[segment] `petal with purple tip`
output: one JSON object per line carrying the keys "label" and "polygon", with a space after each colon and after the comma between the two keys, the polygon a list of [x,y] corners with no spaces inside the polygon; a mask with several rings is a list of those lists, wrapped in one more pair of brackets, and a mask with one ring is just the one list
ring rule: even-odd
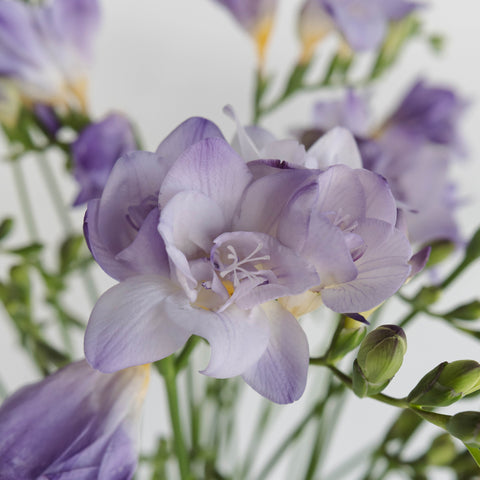
{"label": "petal with purple tip", "polygon": [[215,137],[220,138],[224,138],[220,130],[213,122],[201,117],[192,117],[183,122],[168,135],[161,143],[156,150],[156,154],[164,160],[169,166],[188,148],[194,144],[206,138]]}
{"label": "petal with purple tip", "polygon": [[225,140],[217,138],[208,138],[196,143],[181,155],[170,169],[161,187],[159,200],[162,207],[176,194],[184,190],[197,191],[212,199],[221,207],[227,220],[231,218],[246,187],[251,182],[251,175],[244,162]]}
{"label": "petal with purple tip", "polygon": [[404,234],[389,224],[380,220],[367,219],[359,225],[355,231],[364,241],[367,246],[364,254],[354,263],[358,270],[358,276],[352,281],[346,283],[330,286],[321,291],[322,298],[326,306],[339,313],[358,312],[368,311],[395,293],[404,283],[410,271],[409,260],[411,256],[411,248]]}

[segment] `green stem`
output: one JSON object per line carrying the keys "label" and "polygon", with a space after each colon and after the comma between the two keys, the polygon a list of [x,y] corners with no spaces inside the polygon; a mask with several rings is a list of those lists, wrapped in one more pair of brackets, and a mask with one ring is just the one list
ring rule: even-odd
{"label": "green stem", "polygon": [[39,236],[37,227],[33,213],[33,209],[27,191],[25,179],[22,168],[20,164],[21,159],[11,160],[12,169],[17,192],[20,204],[24,217],[28,233],[31,241],[34,242],[39,240]]}
{"label": "green stem", "polygon": [[288,435],[272,454],[267,462],[256,478],[262,480],[266,478],[268,474],[281,458],[283,454],[293,443],[299,437],[303,430],[313,417],[314,418],[322,414],[326,404],[330,397],[325,397],[314,405],[304,417],[294,430]]}
{"label": "green stem", "polygon": [[177,372],[175,368],[174,356],[170,356],[156,363],[157,368],[164,380],[165,384],[174,439],[174,445],[179,469],[182,480],[191,480],[188,453],[185,443],[180,418],[176,380]]}
{"label": "green stem", "polygon": [[241,472],[240,478],[247,478],[254,461],[254,458],[263,439],[266,429],[266,427],[273,411],[273,404],[266,400],[256,422],[256,427],[252,435],[246,455],[242,463],[243,465]]}
{"label": "green stem", "polygon": [[[66,235],[71,235],[74,231],[73,224],[68,214],[61,192],[47,158],[43,155],[39,160],[40,170],[42,174],[56,211]],[[87,294],[92,304],[96,303],[98,296],[93,277],[90,271],[86,268],[82,268],[80,271],[81,277]]]}
{"label": "green stem", "polygon": [[404,328],[407,324],[411,322],[418,313],[420,313],[419,310],[416,310],[414,309],[405,316],[398,324],[400,327]]}

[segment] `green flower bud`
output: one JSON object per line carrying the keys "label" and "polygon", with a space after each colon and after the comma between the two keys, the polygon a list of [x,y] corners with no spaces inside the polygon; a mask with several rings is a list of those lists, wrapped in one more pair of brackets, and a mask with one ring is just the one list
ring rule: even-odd
{"label": "green flower bud", "polygon": [[365,337],[366,333],[366,326],[358,321],[352,319],[348,317],[344,317],[341,321],[341,323],[333,339],[327,355],[328,361],[334,363],[344,357],[348,353],[357,347]]}
{"label": "green flower bud", "polygon": [[457,414],[451,417],[447,424],[447,429],[450,434],[462,440],[465,444],[480,447],[480,412],[470,411],[466,411]]}
{"label": "green flower bud", "polygon": [[449,312],[443,315],[447,318],[450,318],[464,320],[477,320],[480,316],[480,300],[475,300],[467,304],[460,306]]}
{"label": "green flower bud", "polygon": [[431,245],[432,249],[427,263],[427,268],[434,266],[440,263],[450,256],[450,255],[455,249],[455,243],[448,240],[440,240],[435,242]]}
{"label": "green flower bud", "polygon": [[412,302],[418,309],[422,309],[427,307],[433,304],[438,301],[441,295],[442,291],[438,287],[434,286],[429,286],[427,287],[423,287],[413,299]]}
{"label": "green flower bud", "polygon": [[383,390],[399,369],[403,361],[407,346],[405,333],[401,328],[395,325],[385,325],[379,327],[368,334],[363,341],[358,352],[357,359],[354,363],[353,380],[353,387],[355,392],[358,396],[373,395]]}
{"label": "green flower bud", "polygon": [[480,389],[480,364],[472,360],[462,360],[449,363],[443,362],[425,375],[407,397],[408,402],[418,405],[431,407],[436,406],[446,406],[455,402],[463,397]]}

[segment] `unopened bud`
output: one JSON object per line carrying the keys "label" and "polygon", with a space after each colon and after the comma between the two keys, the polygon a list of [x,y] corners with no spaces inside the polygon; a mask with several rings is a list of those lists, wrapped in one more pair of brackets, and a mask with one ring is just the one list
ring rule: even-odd
{"label": "unopened bud", "polygon": [[456,308],[449,312],[444,315],[445,317],[463,320],[477,320],[480,316],[480,300],[474,300],[474,301]]}
{"label": "unopened bud", "polygon": [[480,412],[470,411],[466,411],[457,414],[451,417],[448,422],[446,427],[449,433],[463,441],[465,444],[480,447]]}
{"label": "unopened bud", "polygon": [[426,374],[408,396],[407,401],[413,404],[424,406],[447,406],[468,395],[480,389],[480,364],[472,360],[462,360],[449,363],[443,362]]}
{"label": "unopened bud", "polygon": [[452,254],[455,249],[455,243],[448,240],[440,240],[431,244],[431,250],[429,258],[427,264],[427,268],[434,266],[442,262]]}
{"label": "unopened bud", "polygon": [[441,289],[435,286],[430,286],[426,287],[423,287],[414,298],[412,302],[418,309],[422,309],[427,307],[435,303],[440,298],[441,294]]}
{"label": "unopened bud", "polygon": [[378,393],[384,389],[399,369],[403,361],[407,346],[405,333],[401,328],[395,325],[384,325],[374,330],[367,335],[363,341],[358,352],[357,359],[354,363],[353,380],[353,386],[355,393],[359,396],[372,395]]}

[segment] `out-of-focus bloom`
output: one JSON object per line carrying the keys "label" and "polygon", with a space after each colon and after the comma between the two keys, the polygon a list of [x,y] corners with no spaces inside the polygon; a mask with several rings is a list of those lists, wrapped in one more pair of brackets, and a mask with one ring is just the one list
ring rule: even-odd
{"label": "out-of-focus bloom", "polygon": [[71,478],[86,480],[101,478],[128,480],[133,476],[137,461],[135,446],[140,409],[148,385],[149,367],[145,366],[131,368],[112,374],[103,374],[93,369],[83,360],[71,364],[39,382],[22,388],[4,402],[0,409],[0,478],[7,480],[34,479],[57,480]]}
{"label": "out-of-focus bloom", "polygon": [[[158,360],[171,354],[181,347],[192,334],[204,337],[212,347],[210,361],[203,373],[220,379],[241,375],[246,382],[261,394],[278,403],[292,402],[300,397],[305,387],[309,356],[307,339],[296,317],[316,309],[322,302],[336,312],[363,312],[379,304],[399,288],[409,274],[411,249],[403,233],[396,229],[396,206],[386,182],[376,174],[339,165],[320,169],[314,164],[313,155],[300,157],[302,147],[280,142],[272,146],[264,160],[244,161],[256,147],[247,132],[239,132],[239,142],[250,141],[244,159],[231,148],[215,125],[205,119],[193,118],[183,123],[162,142],[155,153],[137,152],[124,156],[115,164],[101,198],[89,202],[86,215],[85,232],[90,249],[101,267],[120,282],[101,297],[93,311],[86,331],[85,348],[87,359],[94,367],[106,372]],[[315,158],[321,160],[329,156],[332,144],[323,142],[315,151]],[[266,131],[251,131],[257,142],[267,137]],[[342,144],[337,149],[348,151]]]}
{"label": "out-of-focus bloom", "polygon": [[277,5],[277,0],[214,0],[218,3],[222,5],[229,10],[235,19],[252,37],[256,44],[260,64],[264,63],[266,49],[272,28],[275,13]]}
{"label": "out-of-focus bloom", "polygon": [[21,103],[19,93],[11,81],[3,80],[0,83],[0,123],[10,128],[14,127],[17,121]]}
{"label": "out-of-focus bloom", "polygon": [[136,150],[136,142],[131,125],[127,118],[120,114],[112,113],[101,121],[87,126],[79,135],[77,139],[72,145],[73,173],[81,188],[80,192],[73,205],[79,205],[92,199],[100,197],[115,162],[124,154]]}
{"label": "out-of-focus bloom", "polygon": [[390,130],[399,131],[407,137],[405,140],[411,142],[421,142],[425,141],[450,147],[462,152],[462,144],[458,130],[459,119],[466,106],[466,102],[459,98],[451,89],[427,86],[424,80],[419,80],[409,91],[389,119],[386,128]]}
{"label": "out-of-focus bloom", "polygon": [[362,51],[375,49],[381,44],[387,33],[389,22],[395,20],[399,20],[407,15],[416,8],[418,8],[419,4],[403,0],[317,0],[330,16],[339,31],[344,37],[351,48],[356,51]]}
{"label": "out-of-focus bloom", "polygon": [[454,187],[447,177],[453,153],[458,153],[461,145],[457,132],[457,123],[463,104],[453,92],[447,89],[426,87],[423,82],[418,82],[412,89],[391,116],[376,131],[372,128],[368,106],[365,99],[350,91],[343,100],[325,101],[318,102],[314,108],[314,128],[301,132],[302,142],[309,146],[329,128],[338,125],[348,128],[354,135],[361,154],[362,166],[383,176],[387,179],[399,207],[404,210],[404,217],[410,241],[420,244],[443,240],[458,242],[459,236],[454,214],[457,204]]}
{"label": "out-of-focus bloom", "polygon": [[91,60],[92,41],[99,24],[99,9],[97,0],[54,0],[43,5],[33,5],[17,0],[0,0],[0,22],[3,26],[0,30],[0,76],[14,80],[25,99],[36,102],[59,105],[67,105],[85,108],[86,69]]}
{"label": "out-of-focus bloom", "polygon": [[333,22],[323,7],[319,0],[306,0],[300,10],[298,21],[298,30],[301,43],[302,44],[301,63],[308,63],[311,59],[314,53],[316,47],[334,28]]}

